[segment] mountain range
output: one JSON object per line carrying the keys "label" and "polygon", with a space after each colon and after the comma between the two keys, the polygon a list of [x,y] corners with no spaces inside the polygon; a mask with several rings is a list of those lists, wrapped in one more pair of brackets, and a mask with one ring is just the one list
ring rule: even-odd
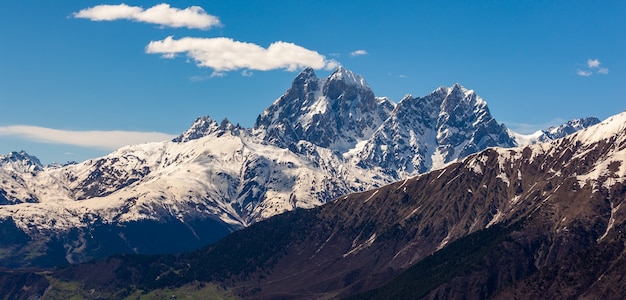
{"label": "mountain range", "polygon": [[595,125],[557,140],[513,148],[492,147],[440,168],[371,190],[346,195],[313,209],[298,209],[258,222],[231,234],[212,245],[195,251],[174,255],[119,255],[46,272],[16,271],[0,272],[1,292],[14,298],[27,297],[115,299],[195,297],[258,299],[610,299],[625,299],[626,241],[626,214],[621,206],[626,199],[626,111]]}
{"label": "mountain range", "polygon": [[253,128],[243,128],[225,119],[219,123],[207,116],[196,119],[189,129],[171,141],[127,146],[102,157],[74,164],[44,166],[34,157],[20,151],[0,157],[0,233],[7,238],[0,241],[0,267],[48,267],[81,262],[118,253],[136,253],[153,254],[189,251],[214,242],[233,232],[288,211],[318,207],[336,198],[353,193],[361,193],[447,166],[477,152],[493,147],[508,148],[553,141],[600,122],[595,118],[580,119],[527,136],[513,132],[492,118],[486,103],[476,93],[457,84],[451,87],[441,87],[423,97],[406,96],[397,104],[386,98],[376,96],[362,77],[340,67],[327,78],[318,78],[312,69],[304,69],[294,80],[291,87],[258,117]]}

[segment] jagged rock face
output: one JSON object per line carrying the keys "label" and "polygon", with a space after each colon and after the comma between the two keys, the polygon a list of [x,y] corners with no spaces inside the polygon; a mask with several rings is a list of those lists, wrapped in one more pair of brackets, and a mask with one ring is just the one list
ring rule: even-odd
{"label": "jagged rock face", "polygon": [[397,106],[390,117],[364,146],[363,150],[358,155],[358,164],[367,167],[379,167],[390,172],[394,178],[400,177],[404,174],[424,173],[432,166],[431,158],[437,144],[436,137],[436,129],[438,114],[439,103],[435,97],[415,98],[406,96]]}
{"label": "jagged rock face", "polygon": [[273,105],[269,107],[258,117],[254,127],[258,131],[264,136],[263,138],[271,143],[279,145],[288,145],[294,141],[300,140],[300,136],[292,123],[296,123],[300,108],[306,103],[313,103],[315,100],[315,93],[319,88],[319,80],[312,69],[306,69],[298,75],[293,82],[291,88],[281,97],[275,101]]}
{"label": "jagged rock face", "polygon": [[437,168],[468,155],[493,146],[510,147],[516,144],[504,125],[499,124],[491,115],[484,101],[473,92],[457,84],[450,88],[441,87],[428,96],[415,98],[407,96],[398,104],[392,114],[365,145],[363,151],[357,155],[359,165],[380,167],[388,171],[396,180]]}
{"label": "jagged rock face", "polygon": [[195,120],[190,127],[190,128],[177,137],[172,140],[174,142],[185,142],[207,136],[212,133],[218,128],[218,124],[208,116],[200,117]]}
{"label": "jagged rock face", "polygon": [[322,80],[316,77],[312,69],[306,69],[295,79],[290,89],[259,116],[255,125],[255,130],[263,139],[281,147],[287,147],[291,144],[303,140],[308,141],[319,146],[343,152],[353,147],[358,141],[367,139],[388,116],[394,106],[387,98],[376,98],[372,91],[362,78],[343,68],[338,68],[328,79]]}
{"label": "jagged rock face", "polygon": [[449,90],[441,105],[441,112],[437,121],[437,129],[438,131],[437,140],[440,147],[440,152],[444,153],[444,163],[472,154],[491,146],[511,147],[515,145],[504,126],[497,123],[490,113],[485,102],[472,91],[464,88],[457,84]]}
{"label": "jagged rock face", "polygon": [[220,136],[227,132],[237,135],[242,128],[238,124],[234,125],[227,119],[223,119],[219,126],[216,121],[212,120],[209,116],[203,116],[205,117],[200,117],[195,120],[190,127],[190,128],[177,137],[172,140],[173,142],[180,143],[186,142],[208,136],[216,132],[220,132]]}

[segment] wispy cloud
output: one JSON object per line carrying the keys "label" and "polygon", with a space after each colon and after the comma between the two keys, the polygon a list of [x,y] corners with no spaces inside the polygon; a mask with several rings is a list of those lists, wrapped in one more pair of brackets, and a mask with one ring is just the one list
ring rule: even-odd
{"label": "wispy cloud", "polygon": [[580,69],[577,70],[576,74],[580,76],[587,77],[592,76],[590,75],[597,74],[606,75],[610,72],[608,68],[599,67],[601,66],[601,62],[597,59],[588,59],[586,64],[586,68]]}
{"label": "wispy cloud", "polygon": [[195,29],[209,29],[213,27],[222,25],[219,18],[215,16],[207,14],[204,9],[198,6],[193,6],[183,9],[173,8],[168,4],[162,3],[146,9],[138,6],[130,6],[125,4],[113,5],[99,5],[81,10],[73,14],[73,18],[82,18],[97,21],[132,20],[132,21],[141,22],[176,28],[183,27]]}
{"label": "wispy cloud", "polygon": [[254,73],[248,70],[243,70],[241,73],[242,76],[247,77],[251,77],[255,74]]}
{"label": "wispy cloud", "polygon": [[278,69],[284,69],[290,71],[294,71],[300,68],[309,67],[316,69],[332,69],[340,65],[334,60],[329,60],[324,56],[315,51],[307,49],[296,44],[279,41],[273,43],[267,48],[251,43],[236,41],[230,38],[205,38],[185,37],[177,40],[170,36],[162,40],[152,41],[146,47],[146,53],[170,55],[180,53],[184,53],[195,61],[198,66],[212,68],[218,73],[241,69],[264,71]]}
{"label": "wispy cloud", "polygon": [[0,127],[0,136],[13,136],[22,139],[42,143],[71,145],[89,148],[94,148],[108,150],[114,150],[124,146],[149,142],[169,140],[175,136],[169,134],[157,132],[119,131],[77,131],[63,130],[34,126],[20,125],[14,126],[4,126]]}
{"label": "wispy cloud", "polygon": [[359,56],[368,55],[368,52],[366,50],[360,49],[361,50],[356,50],[350,53],[351,58],[352,57]]}

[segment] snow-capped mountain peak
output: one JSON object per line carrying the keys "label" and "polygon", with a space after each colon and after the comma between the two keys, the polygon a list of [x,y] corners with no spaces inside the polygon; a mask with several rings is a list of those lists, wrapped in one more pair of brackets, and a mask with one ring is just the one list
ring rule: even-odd
{"label": "snow-capped mountain peak", "polygon": [[303,79],[313,78],[317,78],[313,68],[309,67],[307,67],[301,71],[294,81],[299,81]]}
{"label": "snow-capped mountain peak", "polygon": [[43,168],[43,166],[37,157],[30,155],[23,150],[19,152],[11,152],[6,155],[0,155],[0,168],[7,170],[15,171],[20,172],[30,172],[41,171]]}
{"label": "snow-capped mountain peak", "polygon": [[257,119],[254,131],[260,137],[269,142],[282,147],[287,147],[300,141],[307,141],[319,146],[343,152],[353,148],[358,142],[369,138],[382,122],[387,119],[395,105],[387,98],[376,98],[363,78],[340,66],[327,79],[320,79],[316,77],[312,69],[306,69],[297,76],[289,90],[262,113]]}
{"label": "snow-capped mountain peak", "polygon": [[205,117],[200,117],[195,120],[190,127],[190,128],[177,137],[171,141],[179,143],[182,142],[186,142],[197,139],[207,136],[216,132],[220,132],[220,135],[226,132],[230,132],[234,135],[238,135],[240,130],[242,130],[239,124],[235,125],[231,123],[227,118],[223,119],[219,124],[208,116],[203,116]]}
{"label": "snow-capped mountain peak", "polygon": [[442,104],[442,108],[447,111],[452,109],[456,109],[460,106],[471,107],[477,110],[485,110],[486,106],[486,102],[473,91],[475,90],[467,89],[460,84],[456,82],[453,86],[446,89],[447,94],[444,99]]}
{"label": "snow-capped mountain peak", "polygon": [[380,167],[388,171],[393,178],[399,179],[425,172],[433,168],[438,168],[458,159],[491,146],[513,147],[513,142],[504,125],[498,124],[491,115],[485,102],[472,90],[466,89],[458,83],[450,87],[441,87],[424,97],[414,98],[408,94],[401,100],[391,115],[367,142],[359,153],[355,155],[359,165]]}
{"label": "snow-capped mountain peak", "polygon": [[172,140],[174,142],[185,142],[196,139],[206,136],[210,134],[219,128],[219,126],[216,121],[212,120],[209,116],[203,116],[205,117],[200,117],[195,120],[190,127],[190,128],[177,137]]}
{"label": "snow-capped mountain peak", "polygon": [[366,82],[362,76],[358,75],[347,69],[342,66],[340,66],[329,76],[328,81],[342,81],[347,85],[351,85],[367,89],[369,89],[369,85]]}

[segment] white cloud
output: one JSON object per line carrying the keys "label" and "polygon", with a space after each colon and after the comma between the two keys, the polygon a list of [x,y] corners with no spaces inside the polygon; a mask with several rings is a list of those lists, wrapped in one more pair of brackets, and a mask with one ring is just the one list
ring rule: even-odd
{"label": "white cloud", "polygon": [[31,141],[43,143],[72,145],[76,146],[109,150],[114,150],[124,146],[150,142],[169,140],[175,137],[169,134],[156,132],[118,131],[78,131],[62,130],[35,126],[21,125],[15,126],[6,126],[0,127],[0,136],[12,136]]}
{"label": "white cloud", "polygon": [[589,59],[587,62],[587,66],[590,68],[598,68],[600,65],[600,61],[597,59]]}
{"label": "white cloud", "polygon": [[251,77],[255,74],[254,73],[248,70],[243,70],[241,74],[242,76],[247,77]]}
{"label": "white cloud", "polygon": [[230,38],[203,38],[185,37],[177,40],[170,36],[163,40],[151,41],[146,48],[147,53],[170,55],[180,53],[184,53],[195,61],[199,67],[208,67],[213,69],[218,73],[241,69],[264,71],[278,69],[285,69],[289,71],[294,71],[300,68],[309,67],[316,69],[335,69],[339,64],[334,60],[329,60],[317,52],[292,43],[278,41],[273,43],[267,48],[251,43],[236,41]]}
{"label": "white cloud", "polygon": [[198,6],[192,6],[184,9],[172,8],[169,4],[164,3],[145,9],[138,6],[130,6],[125,4],[113,5],[99,5],[81,10],[73,14],[73,18],[82,18],[97,21],[132,20],[132,21],[141,22],[176,28],[183,27],[198,29],[207,29],[221,25],[219,18],[215,16],[207,14],[204,9]]}
{"label": "white cloud", "polygon": [[355,56],[359,56],[368,55],[368,52],[365,50],[359,49],[361,50],[357,50],[350,53],[350,56],[355,57]]}
{"label": "white cloud", "polygon": [[601,66],[601,62],[597,59],[588,59],[586,64],[587,68],[583,69],[578,69],[577,71],[577,75],[581,76],[588,77],[594,74],[594,70],[597,74],[607,75],[609,73],[609,69],[600,67]]}

